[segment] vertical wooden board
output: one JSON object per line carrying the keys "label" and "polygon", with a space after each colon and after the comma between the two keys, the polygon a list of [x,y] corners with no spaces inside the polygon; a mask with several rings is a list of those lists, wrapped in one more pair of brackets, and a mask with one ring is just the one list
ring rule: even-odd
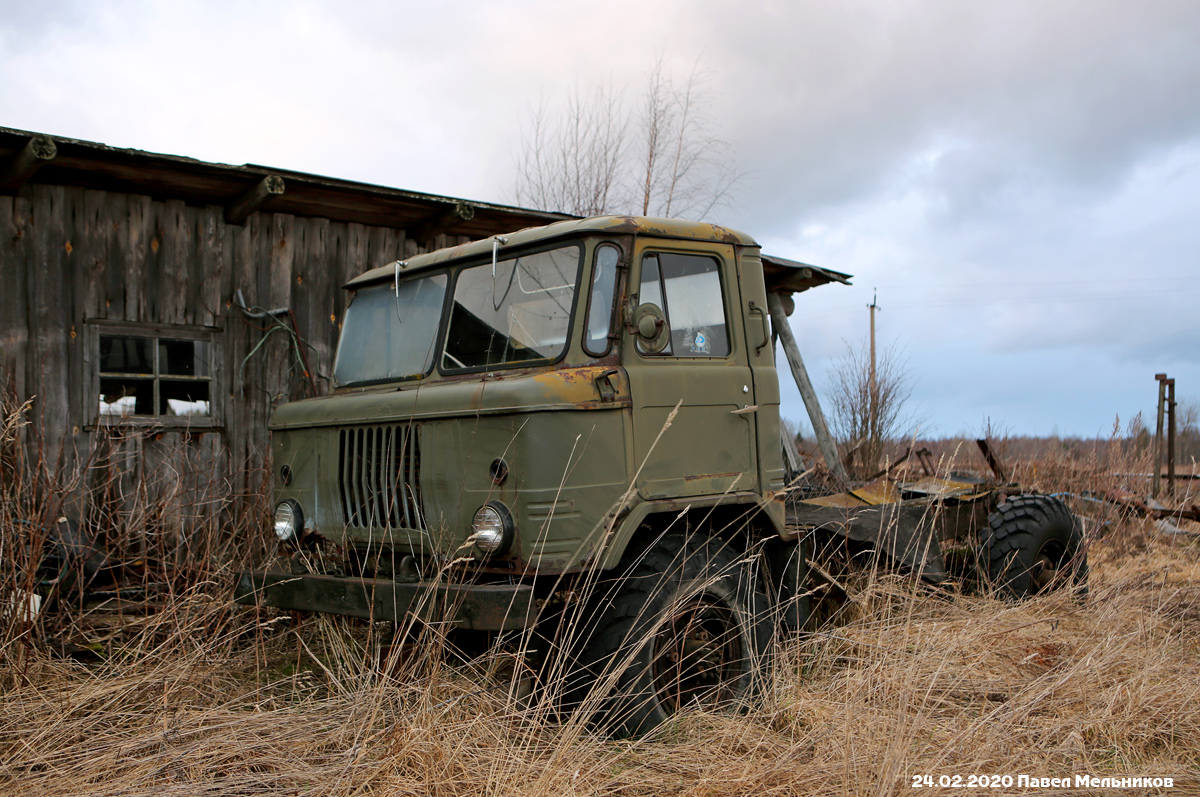
{"label": "vertical wooden board", "polygon": [[159,245],[153,224],[152,211],[152,202],[148,196],[138,195],[128,195],[127,221],[128,227],[128,242],[124,289],[125,293],[125,320],[133,322],[148,320],[148,302],[147,295],[150,290],[145,276],[153,263],[152,256],[155,256]]}
{"label": "vertical wooden board", "polygon": [[200,520],[204,526],[204,538],[209,545],[216,541],[216,535],[221,533],[220,520],[231,498],[229,483],[229,474],[221,435],[214,433],[206,433],[194,442],[198,466],[202,500],[202,513]]}
{"label": "vertical wooden board", "polygon": [[218,402],[218,416],[225,431],[222,438],[224,446],[229,444],[228,432],[232,417],[232,396],[234,388],[231,365],[233,358],[233,335],[241,325],[242,313],[233,300],[236,285],[233,261],[233,237],[230,226],[225,225],[222,208],[214,208],[215,222],[215,235],[219,242],[219,266],[221,275],[217,313],[214,321],[221,329],[216,338],[214,401]]}
{"label": "vertical wooden board", "polygon": [[381,263],[376,265],[386,265],[386,263],[404,259],[404,244],[405,240],[402,231],[395,228],[384,228],[384,249],[387,254],[385,260]]}
{"label": "vertical wooden board", "polygon": [[[339,258],[344,278],[343,283],[361,274],[366,270],[367,258],[367,232],[363,225],[355,223],[350,223],[345,225],[343,237],[339,244]],[[339,328],[349,300],[348,292],[344,292],[341,301],[342,310],[338,317]]]}
{"label": "vertical wooden board", "polygon": [[352,276],[357,276],[369,269],[368,250],[368,236],[366,228],[362,225],[357,223],[351,223],[347,225],[346,250],[347,266]]}
{"label": "vertical wooden board", "polygon": [[328,392],[332,387],[332,377],[341,320],[345,305],[347,292],[343,288],[343,266],[338,262],[337,239],[333,224],[326,219],[321,219],[319,226],[318,245],[314,250],[318,259],[314,268],[320,273],[319,282],[313,289],[314,313],[310,338],[319,349],[321,362],[320,372],[322,376],[321,387]]}
{"label": "vertical wooden board", "polygon": [[143,316],[137,320],[153,323],[165,323],[162,302],[164,276],[163,271],[164,239],[165,205],[161,202],[151,201],[148,206],[148,245],[144,251],[145,260],[141,278]]}
{"label": "vertical wooden board", "polygon": [[[250,406],[259,399],[252,385],[254,380],[252,365],[247,363],[246,370],[242,368],[243,359],[249,354],[251,335],[261,335],[235,305],[225,332],[225,367],[227,371],[228,411],[224,421],[228,433],[227,442],[234,465],[243,475],[248,455],[248,438],[251,421]],[[224,226],[226,245],[229,255],[232,294],[240,289],[247,304],[252,306],[258,304],[257,274],[254,267],[255,237],[260,216],[253,213],[244,226],[228,225]],[[244,478],[239,486],[244,489]]]}
{"label": "vertical wooden board", "polygon": [[276,378],[278,387],[272,391],[273,398],[272,408],[284,401],[308,396],[307,380],[304,374],[303,360],[292,337],[292,317],[296,308],[298,292],[294,277],[295,255],[295,220],[293,216],[284,214],[272,214],[272,228],[271,287],[272,307],[287,308],[288,312],[278,317],[277,321],[288,330],[275,333],[271,342],[272,351],[268,360],[271,370],[270,375]]}
{"label": "vertical wooden board", "polygon": [[330,226],[327,245],[331,260],[331,266],[335,271],[338,284],[343,285],[359,273],[350,263],[349,244],[349,224],[341,222],[332,222]]}
{"label": "vertical wooden board", "polygon": [[[313,285],[309,268],[312,258],[309,251],[310,243],[310,219],[294,219],[291,241],[292,246],[291,293],[291,317],[286,322],[294,325],[293,330],[302,349],[302,362],[307,362],[312,368],[313,352],[309,347],[308,336],[311,315],[310,300]],[[301,367],[297,372],[293,394],[299,389],[299,396],[309,397],[311,389],[308,385],[315,385],[316,379],[315,374],[306,375]]]}
{"label": "vertical wooden board", "polygon": [[107,272],[107,282],[104,303],[104,318],[119,320],[126,318],[126,285],[128,278],[131,255],[130,244],[130,224],[129,195],[118,193],[109,193],[106,198],[108,221],[111,228],[111,233],[108,239]]}
{"label": "vertical wooden board", "polygon": [[216,206],[208,206],[197,210],[194,217],[196,226],[194,238],[196,245],[195,269],[193,275],[195,301],[194,314],[194,323],[206,326],[217,326],[217,319],[225,313],[225,303],[229,294],[227,286],[228,282],[224,255],[223,208]]}
{"label": "vertical wooden board", "polygon": [[334,276],[332,293],[328,310],[331,316],[332,358],[330,364],[330,374],[332,374],[336,358],[336,346],[344,315],[349,299],[349,292],[342,288],[355,274],[349,262],[348,245],[348,225],[339,221],[330,224],[326,247],[331,272]]}
{"label": "vertical wooden board", "polygon": [[26,362],[29,340],[27,281],[29,271],[27,265],[30,255],[29,201],[21,197],[0,197],[0,265],[5,276],[6,288],[0,295],[0,376],[4,381],[0,389],[12,391],[19,400],[26,398]]}
{"label": "vertical wooden board", "polygon": [[[269,284],[264,305],[271,309],[293,309],[293,290],[294,240],[295,220],[293,216],[286,214],[268,214],[269,224],[266,230],[269,234],[269,257],[263,264],[268,271]],[[279,320],[287,324],[288,319],[285,313]]]}
{"label": "vertical wooden board", "polygon": [[[273,400],[282,391],[281,360],[278,350],[280,344],[279,333],[275,333],[260,346],[247,363],[245,372],[250,380],[250,389],[246,394],[247,424],[244,432],[246,436],[246,467],[252,471],[261,467],[264,453],[263,442]],[[257,281],[257,302],[263,310],[278,309],[280,305],[271,305],[272,294],[273,218],[271,214],[255,213],[247,220],[246,227],[250,230],[253,261],[249,266],[254,271]],[[262,341],[273,323],[269,317],[252,321],[249,330],[247,354]]]}
{"label": "vertical wooden board", "polygon": [[109,242],[112,236],[112,228],[110,220],[109,191],[83,190],[83,209],[76,229],[71,235],[77,267],[76,276],[80,290],[80,301],[79,314],[82,320],[102,318],[107,314],[105,305],[108,281],[110,247]]}
{"label": "vertical wooden board", "polygon": [[70,286],[66,278],[65,191],[64,187],[35,184],[32,191],[33,225],[33,255],[28,262],[28,284],[30,344],[29,350],[27,384],[38,397],[33,418],[52,460],[56,459],[67,428],[68,384],[67,344],[70,313]]}
{"label": "vertical wooden board", "polygon": [[65,306],[65,377],[66,415],[64,427],[74,446],[77,440],[86,452],[87,435],[81,435],[82,427],[92,421],[92,414],[84,411],[99,399],[92,394],[91,382],[84,367],[91,360],[86,351],[89,345],[84,322],[97,248],[92,235],[92,211],[82,188],[68,187],[63,190],[63,252],[61,256],[63,281],[61,288]]}
{"label": "vertical wooden board", "polygon": [[187,218],[190,211],[181,200],[169,200],[162,203],[155,203],[159,241],[156,274],[157,313],[153,320],[160,323],[177,324],[189,323],[187,308],[191,272],[189,255],[192,250],[192,230]]}
{"label": "vertical wooden board", "polygon": [[331,316],[335,314],[330,308],[330,294],[338,290],[336,275],[328,253],[328,238],[330,223],[328,219],[306,219],[302,228],[297,220],[297,255],[294,267],[295,271],[294,298],[297,330],[305,348],[305,356],[312,375],[311,381],[319,395],[327,392],[332,363],[330,340]]}
{"label": "vertical wooden board", "polygon": [[367,227],[368,245],[366,255],[366,260],[363,266],[363,271],[376,268],[401,258],[400,252],[389,251],[388,246],[387,228],[375,226]]}
{"label": "vertical wooden board", "polygon": [[[71,257],[73,268],[70,278],[75,285],[78,303],[74,317],[70,348],[73,355],[69,367],[73,375],[70,394],[73,403],[69,409],[72,425],[82,427],[95,422],[97,399],[95,374],[98,366],[95,341],[89,330],[88,320],[105,317],[108,282],[108,263],[112,233],[108,191],[81,190],[81,208],[72,215],[73,223],[67,234],[73,246]],[[79,438],[82,448],[90,452],[93,436],[85,434]]]}
{"label": "vertical wooden board", "polygon": [[[253,467],[259,455],[256,444],[259,428],[266,425],[272,401],[281,392],[280,361],[278,350],[280,332],[269,332],[276,324],[273,315],[250,320],[246,353],[249,357],[243,370],[249,380],[250,388],[246,395],[248,400],[247,447],[249,466]],[[253,272],[255,284],[253,307],[260,311],[280,309],[282,305],[272,304],[274,269],[274,242],[273,215],[264,213],[254,213],[245,223],[252,236],[253,262],[249,265]]]}
{"label": "vertical wooden board", "polygon": [[[229,293],[225,285],[227,272],[224,259],[223,209],[217,206],[207,206],[200,208],[189,208],[193,243],[191,277],[191,286],[188,292],[192,322],[204,326],[217,326],[225,311],[222,297]],[[218,484],[226,484],[230,473],[214,470],[214,452],[224,448],[224,432],[205,432],[188,443],[198,454],[203,467],[191,476],[195,489],[205,493],[200,501],[198,523],[207,520],[212,503],[221,499],[213,493]],[[212,353],[213,381],[211,397],[220,420],[227,405],[228,382],[224,381],[225,336],[222,332],[216,334]]]}

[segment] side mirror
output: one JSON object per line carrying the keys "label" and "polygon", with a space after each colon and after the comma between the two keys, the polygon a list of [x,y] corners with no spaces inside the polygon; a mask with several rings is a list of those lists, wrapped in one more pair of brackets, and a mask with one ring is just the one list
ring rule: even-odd
{"label": "side mirror", "polygon": [[663,312],[657,305],[650,303],[642,303],[633,312],[633,328],[639,340],[639,347],[645,353],[654,354],[663,351],[669,342],[669,333]]}

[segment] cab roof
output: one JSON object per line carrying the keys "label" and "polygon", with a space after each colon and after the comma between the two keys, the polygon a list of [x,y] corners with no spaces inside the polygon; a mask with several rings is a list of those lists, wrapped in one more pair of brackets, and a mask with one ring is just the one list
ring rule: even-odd
{"label": "cab roof", "polygon": [[[625,234],[644,235],[662,238],[718,242],[758,248],[758,243],[746,234],[724,227],[707,223],[670,219],[630,216],[600,216],[583,219],[561,221],[544,226],[527,228],[501,237],[507,241],[501,244],[501,251],[515,247],[590,233]],[[408,258],[400,263],[400,273],[408,274],[429,269],[453,260],[475,256],[491,255],[494,236]],[[346,283],[345,288],[356,288],[366,284],[393,278],[396,270],[395,262],[370,270]]]}

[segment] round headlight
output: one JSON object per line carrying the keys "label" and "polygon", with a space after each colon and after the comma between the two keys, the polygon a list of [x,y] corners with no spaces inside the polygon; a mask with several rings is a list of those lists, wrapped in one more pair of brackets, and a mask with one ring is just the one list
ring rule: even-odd
{"label": "round headlight", "polygon": [[281,542],[285,542],[298,540],[303,526],[303,513],[298,503],[289,499],[281,502],[275,507],[274,516],[274,533]]}
{"label": "round headlight", "polygon": [[471,527],[475,546],[481,554],[488,557],[499,555],[505,552],[511,544],[513,535],[513,525],[511,516],[506,508],[498,502],[488,502],[475,513]]}

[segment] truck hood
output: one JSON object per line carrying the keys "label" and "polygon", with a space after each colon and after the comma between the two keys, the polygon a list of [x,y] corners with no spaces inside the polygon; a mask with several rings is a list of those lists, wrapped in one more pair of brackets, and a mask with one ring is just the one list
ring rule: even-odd
{"label": "truck hood", "polygon": [[[629,405],[628,381],[621,370],[603,366],[584,366],[537,373],[449,382],[438,382],[347,392],[285,404],[275,410],[270,425],[270,430],[278,430],[373,423],[400,422],[422,419],[567,410],[611,409]],[[611,385],[608,397],[603,394],[596,381],[603,376],[606,388]]]}

